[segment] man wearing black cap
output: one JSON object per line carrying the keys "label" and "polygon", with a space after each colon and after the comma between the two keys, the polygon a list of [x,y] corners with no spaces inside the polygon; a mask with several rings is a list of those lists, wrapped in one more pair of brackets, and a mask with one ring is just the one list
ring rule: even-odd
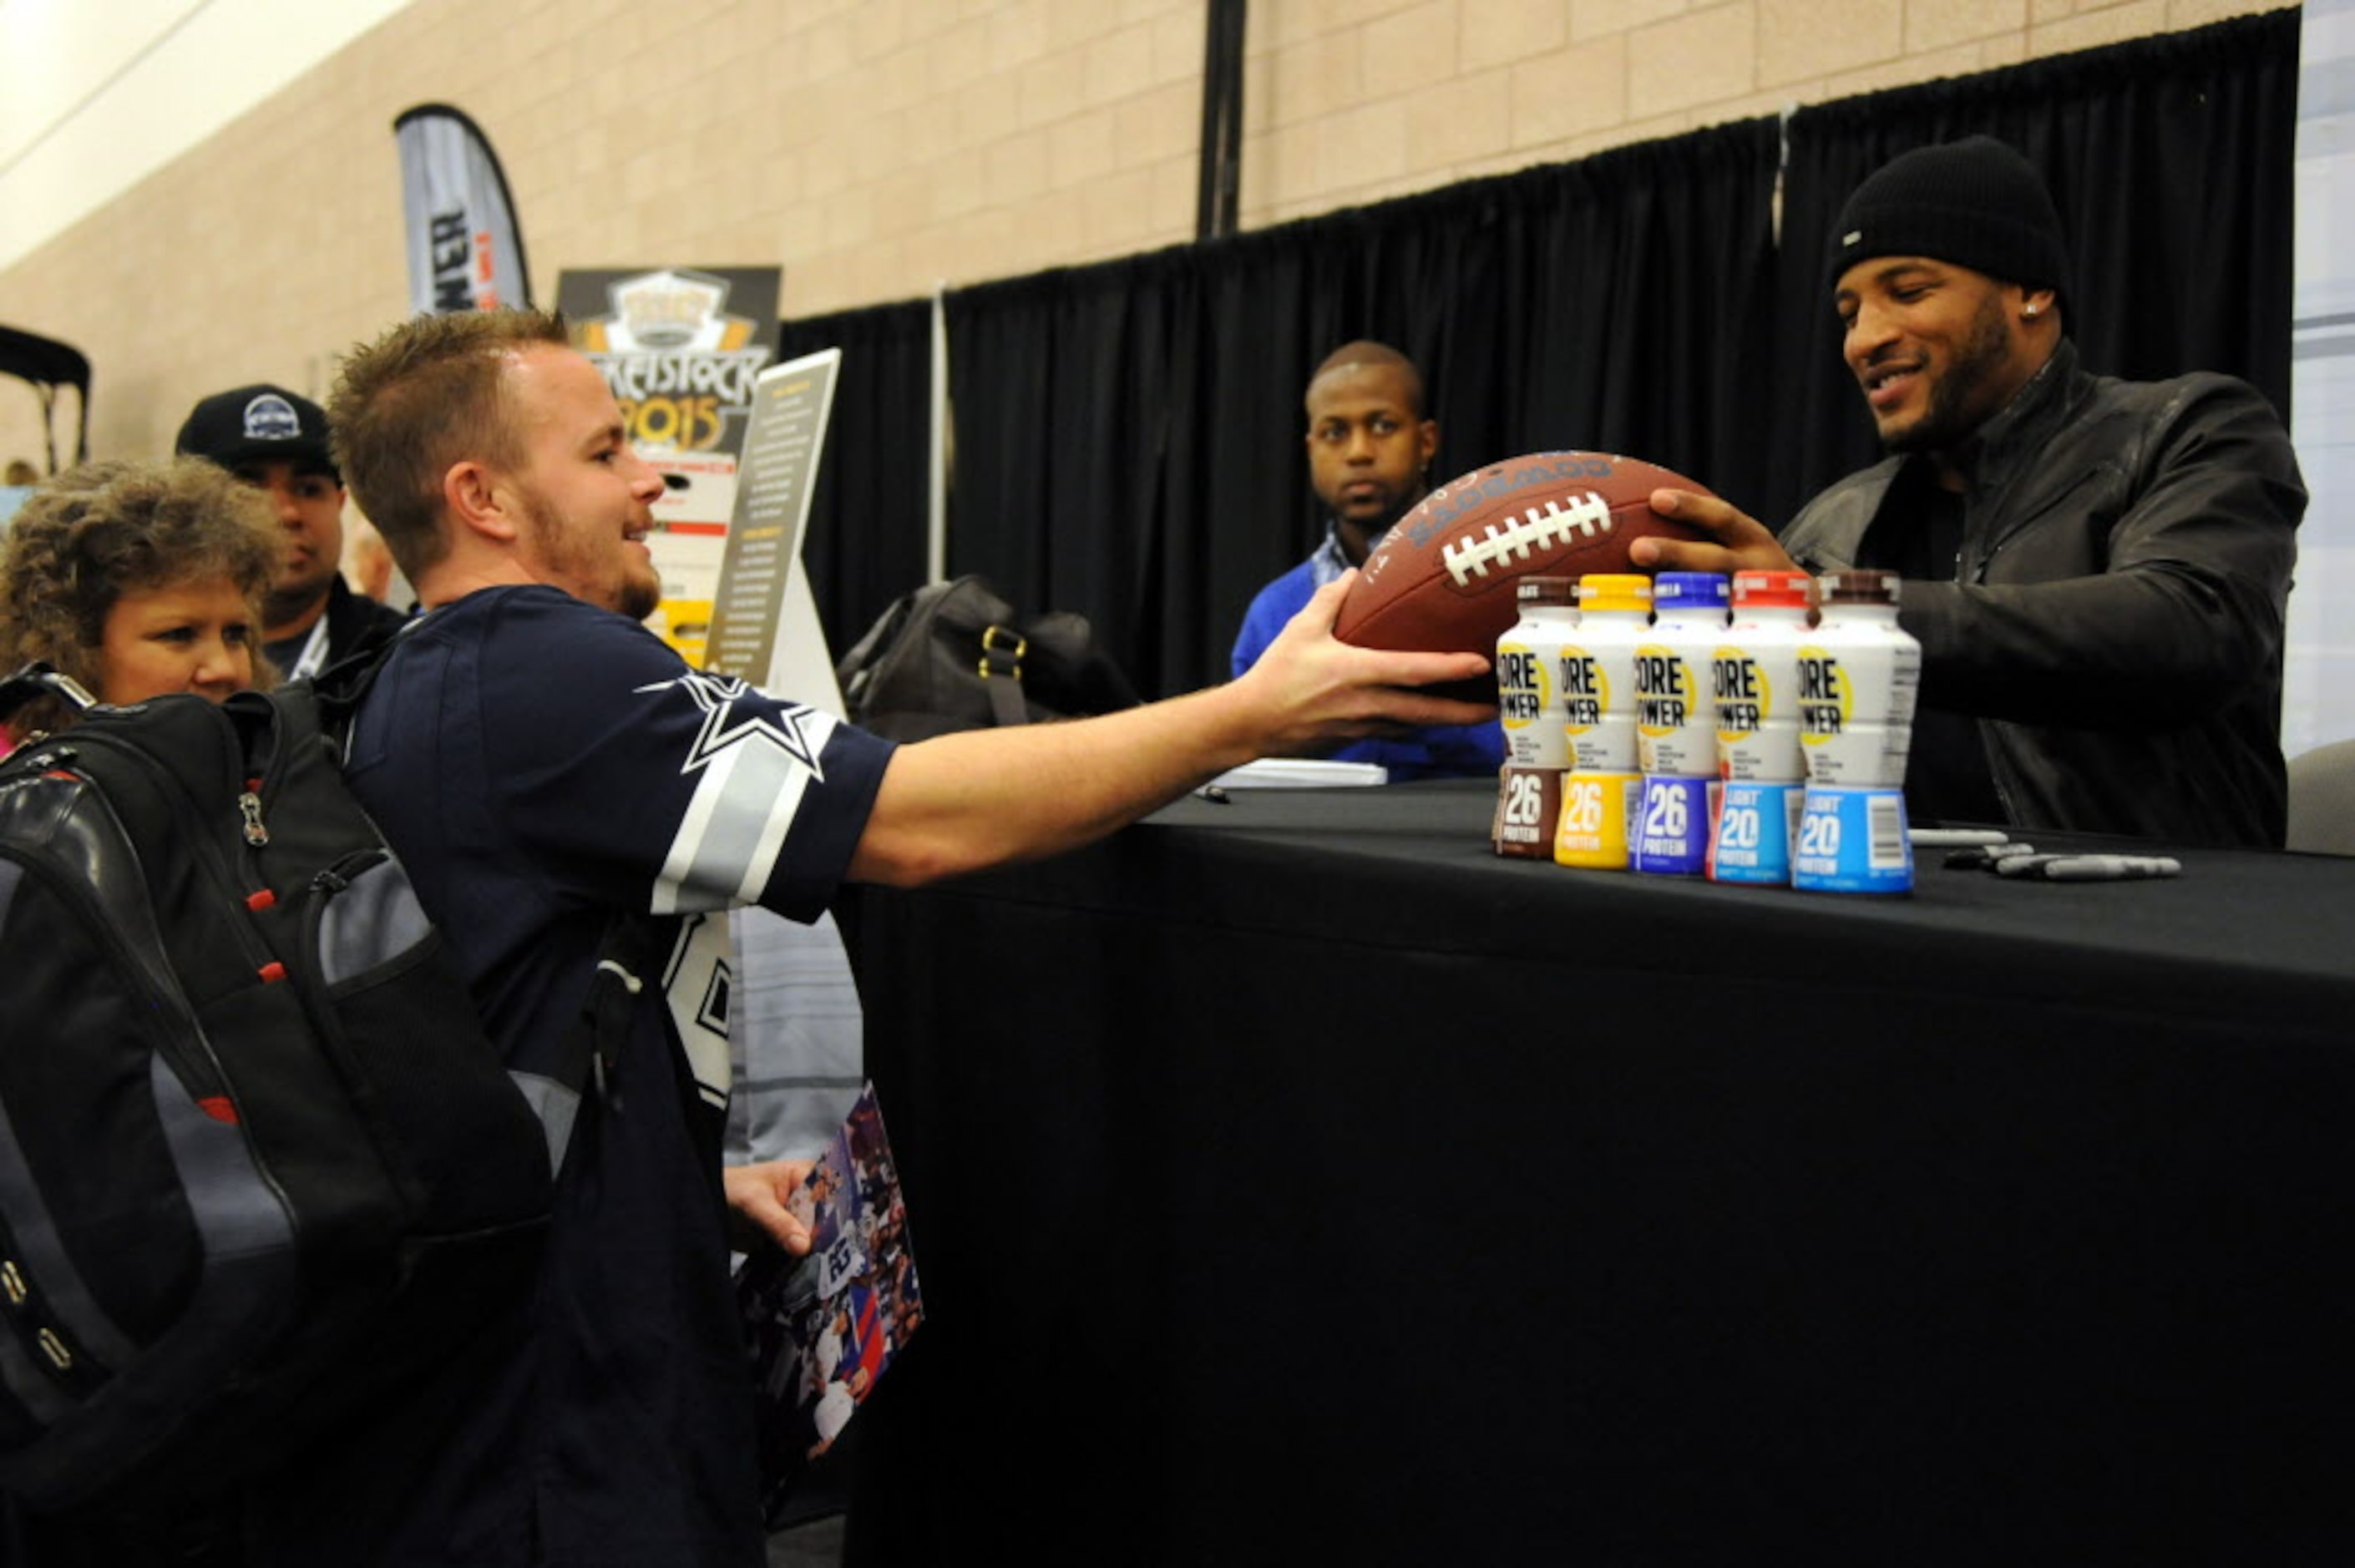
{"label": "man wearing black cap", "polygon": [[1832,288],[1845,349],[1889,458],[1837,483],[1805,507],[1780,537],[1721,501],[1664,491],[1655,503],[1714,533],[1720,546],[1638,543],[1640,564],[1684,569],[1882,567],[1905,578],[1901,621],[1923,645],[1921,704],[1905,788],[1913,817],[2161,837],[2180,843],[2281,844],[2286,795],[2278,729],[2284,613],[2306,494],[2286,431],[2266,400],[2244,383],[2211,373],[2137,384],[2088,375],[2063,328],[2070,270],[2056,209],[2036,170],[2003,143],[1976,137],[1902,154],[1857,187],[1836,228]]}
{"label": "man wearing black cap", "polygon": [[177,434],[176,450],[210,460],[269,496],[285,534],[285,551],[264,607],[264,653],[289,678],[309,675],[379,635],[389,635],[404,619],[399,612],[351,590],[341,577],[343,486],[331,455],[325,413],[314,403],[278,386],[256,385],[208,396],[197,404]]}

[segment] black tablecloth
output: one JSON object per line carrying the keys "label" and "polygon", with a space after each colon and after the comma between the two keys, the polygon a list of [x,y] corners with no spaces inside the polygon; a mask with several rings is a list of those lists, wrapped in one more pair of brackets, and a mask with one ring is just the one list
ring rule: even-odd
{"label": "black tablecloth", "polygon": [[1836,1563],[2346,1562],[2355,1557],[2355,1298],[2340,1285],[2355,1234],[2355,861],[2192,851],[2175,882],[2030,885],[1923,863],[1913,897],[1885,900],[1676,883],[1494,858],[1485,788],[1442,785],[1191,800],[1085,853],[912,895],[865,890],[846,909],[868,1014],[869,1059],[903,1167],[929,1320],[865,1411],[849,1542],[854,1563],[961,1562],[1010,1539],[1026,1553],[1096,1562]]}

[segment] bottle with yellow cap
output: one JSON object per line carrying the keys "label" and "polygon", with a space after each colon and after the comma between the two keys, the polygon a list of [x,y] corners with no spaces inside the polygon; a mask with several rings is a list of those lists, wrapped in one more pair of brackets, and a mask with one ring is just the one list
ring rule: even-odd
{"label": "bottle with yellow cap", "polygon": [[1575,636],[1564,644],[1560,663],[1565,719],[1572,757],[1554,841],[1554,860],[1562,865],[1594,869],[1626,869],[1635,813],[1640,802],[1636,676],[1636,652],[1649,630],[1652,581],[1641,574],[1589,574],[1580,580],[1580,621]]}

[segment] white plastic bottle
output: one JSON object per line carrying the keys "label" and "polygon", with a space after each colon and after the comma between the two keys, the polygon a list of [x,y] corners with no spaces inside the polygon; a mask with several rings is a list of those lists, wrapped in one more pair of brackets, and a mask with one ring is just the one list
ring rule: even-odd
{"label": "white plastic bottle", "polygon": [[1797,650],[1802,740],[1808,779],[1793,863],[1793,885],[1812,890],[1888,894],[1910,891],[1913,878],[1902,789],[1920,676],[1919,643],[1897,623],[1902,581],[1894,572],[1853,570],[1826,575],[1817,584],[1821,623]]}
{"label": "white plastic bottle", "polygon": [[1722,784],[1715,838],[1710,850],[1710,876],[1720,882],[1785,885],[1790,880],[1790,849],[1803,800],[1806,768],[1800,735],[1797,650],[1807,635],[1813,580],[1805,571],[1738,572],[1732,585],[1732,623],[1712,658],[1712,690]]}
{"label": "white plastic bottle", "polygon": [[1636,701],[1636,654],[1649,631],[1652,579],[1640,574],[1589,574],[1580,579],[1580,620],[1573,641],[1563,647],[1561,662],[1565,724],[1572,753],[1553,846],[1554,860],[1560,864],[1595,869],[1625,869],[1628,863],[1632,816],[1640,800]]}
{"label": "white plastic bottle", "polygon": [[1563,646],[1575,638],[1579,618],[1574,578],[1536,576],[1523,577],[1516,588],[1521,619],[1498,640],[1496,665],[1505,752],[1491,840],[1497,855],[1550,860],[1570,750],[1561,694],[1560,660]]}
{"label": "white plastic bottle", "polygon": [[1897,623],[1902,581],[1894,571],[1853,570],[1825,575],[1818,582],[1820,624],[1798,650],[1802,745],[1809,783],[1839,787],[1902,789],[1920,680],[1920,644]]}
{"label": "white plastic bottle", "polygon": [[1698,876],[1706,870],[1708,843],[1716,816],[1719,781],[1718,748],[1712,684],[1712,658],[1724,639],[1730,606],[1730,579],[1721,573],[1660,573],[1654,583],[1654,624],[1649,637],[1637,647],[1636,674],[1638,760],[1644,786],[1631,855],[1632,869],[1646,874]]}

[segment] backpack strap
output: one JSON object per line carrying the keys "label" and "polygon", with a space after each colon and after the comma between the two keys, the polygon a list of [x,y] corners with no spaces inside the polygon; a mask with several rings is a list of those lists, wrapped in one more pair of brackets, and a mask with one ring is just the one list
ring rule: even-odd
{"label": "backpack strap", "polygon": [[0,683],[0,725],[27,705],[46,696],[59,697],[77,712],[85,712],[98,705],[98,699],[85,688],[45,661],[35,661],[25,665]]}
{"label": "backpack strap", "polygon": [[614,916],[602,938],[592,977],[565,1047],[567,1058],[562,1069],[568,1077],[577,1072],[585,1095],[591,1095],[611,1113],[623,1109],[609,1065],[628,1038],[639,998],[648,983],[660,984],[660,970],[677,939],[678,921],[671,917],[626,913]]}

